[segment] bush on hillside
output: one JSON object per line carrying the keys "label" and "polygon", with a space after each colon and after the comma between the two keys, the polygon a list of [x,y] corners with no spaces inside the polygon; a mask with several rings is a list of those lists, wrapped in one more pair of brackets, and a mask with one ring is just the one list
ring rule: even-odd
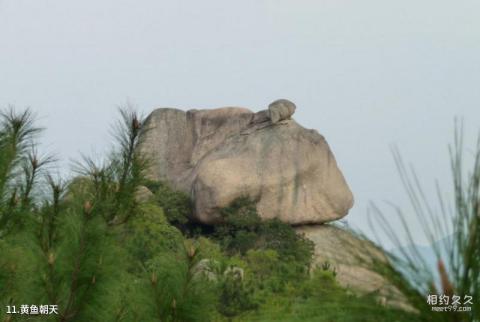
{"label": "bush on hillside", "polygon": [[308,270],[313,254],[313,242],[297,234],[291,226],[276,219],[262,221],[257,212],[255,202],[247,198],[241,198],[236,200],[228,207],[221,210],[221,214],[223,218],[223,223],[215,227],[215,235],[228,253],[231,254],[239,253],[245,255],[250,249],[275,250],[284,262],[294,262],[298,264],[301,271],[305,272]]}
{"label": "bush on hillside", "polygon": [[183,230],[191,218],[192,208],[192,203],[190,197],[186,193],[175,190],[168,184],[164,182],[151,182],[146,185],[154,194],[154,199],[163,210],[168,221],[173,225]]}

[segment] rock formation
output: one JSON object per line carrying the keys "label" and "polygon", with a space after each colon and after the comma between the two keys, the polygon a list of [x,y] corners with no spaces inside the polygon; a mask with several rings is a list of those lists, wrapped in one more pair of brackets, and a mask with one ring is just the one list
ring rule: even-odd
{"label": "rock formation", "polygon": [[[388,261],[386,256],[371,243],[356,237],[347,231],[324,223],[336,220],[345,216],[353,204],[353,196],[324,137],[314,130],[305,129],[291,118],[297,108],[291,101],[281,99],[271,103],[267,109],[256,113],[244,108],[231,107],[208,110],[190,110],[186,112],[177,109],[161,108],[152,112],[145,122],[140,148],[141,152],[149,157],[152,163],[149,175],[152,179],[166,181],[175,188],[190,194],[194,205],[194,219],[206,224],[214,224],[222,221],[218,211],[240,197],[248,196],[256,201],[258,213],[264,219],[276,218],[296,226],[295,230],[315,243],[314,265],[321,266],[328,262],[334,270],[340,284],[356,292],[377,294],[383,303],[411,311],[402,294],[383,277],[371,268],[375,263]],[[147,196],[147,192],[139,192],[139,196]]]}
{"label": "rock formation", "polygon": [[294,113],[296,109],[296,105],[289,101],[284,99],[280,99],[271,103],[268,108],[269,114],[269,118],[273,124],[280,122],[278,121],[289,119]]}
{"label": "rock formation", "polygon": [[323,225],[301,226],[295,228],[296,232],[313,241],[315,245],[313,262],[315,266],[321,267],[328,264],[329,269],[336,271],[336,280],[344,287],[361,294],[376,294],[380,301],[386,305],[399,308],[408,311],[415,311],[408,303],[404,295],[383,276],[373,269],[379,265],[385,264],[388,260],[385,254],[372,243],[356,236],[346,230],[330,225],[327,224]]}
{"label": "rock formation", "polygon": [[248,196],[257,201],[257,210],[263,219],[276,218],[290,224],[324,223],[338,219],[346,215],[353,204],[353,196],[324,137],[314,130],[305,129],[291,118],[296,106],[288,100],[279,100],[272,103],[267,110],[254,113],[247,109],[230,107],[208,110],[190,110],[186,112],[177,109],[161,108],[152,112],[145,122],[145,129],[140,150],[152,160],[152,166],[150,174],[151,179],[168,181],[174,188],[190,193],[194,204],[194,219],[207,224],[212,224],[221,221],[218,211],[239,197]]}

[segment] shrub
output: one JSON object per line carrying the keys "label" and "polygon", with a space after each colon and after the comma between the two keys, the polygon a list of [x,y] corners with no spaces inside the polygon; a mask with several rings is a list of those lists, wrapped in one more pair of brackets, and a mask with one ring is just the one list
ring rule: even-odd
{"label": "shrub", "polygon": [[200,275],[195,275],[194,269],[200,258],[196,247],[191,243],[186,242],[183,253],[164,253],[156,255],[148,264],[149,279],[151,291],[150,302],[156,309],[156,315],[160,321],[209,321],[215,310],[215,300],[214,285]]}
{"label": "shrub", "polygon": [[126,246],[136,261],[143,264],[152,259],[157,254],[168,252],[180,252],[183,239],[181,232],[176,228],[169,224],[162,209],[155,204],[142,204],[139,208],[139,214],[129,222],[125,228],[125,232]]}
{"label": "shrub", "polygon": [[250,249],[275,250],[283,262],[291,262],[292,266],[296,266],[296,270],[303,272],[308,271],[313,254],[313,242],[297,234],[291,226],[276,219],[262,221],[257,212],[255,202],[247,198],[240,198],[232,203],[229,207],[222,209],[221,213],[224,220],[222,224],[215,228],[215,235],[226,251],[230,254],[238,253],[245,255]]}
{"label": "shrub", "polygon": [[226,274],[220,288],[220,294],[218,308],[219,312],[228,317],[232,317],[247,311],[255,309],[259,306],[254,300],[254,288],[250,286],[247,286],[243,279],[233,274]]}
{"label": "shrub", "polygon": [[192,203],[190,197],[186,193],[175,190],[168,184],[164,182],[149,182],[147,186],[154,194],[159,206],[162,207],[166,217],[171,224],[183,230],[188,222],[192,212]]}

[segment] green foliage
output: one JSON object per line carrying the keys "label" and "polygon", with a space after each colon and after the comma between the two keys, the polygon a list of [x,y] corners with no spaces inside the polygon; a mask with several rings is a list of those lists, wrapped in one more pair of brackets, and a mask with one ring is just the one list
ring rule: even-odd
{"label": "green foliage", "polygon": [[245,312],[258,308],[258,304],[254,298],[254,293],[255,291],[253,286],[248,286],[239,274],[235,274],[235,270],[231,269],[225,273],[225,275],[220,287],[220,294],[218,308],[219,312],[228,317],[233,317]]}
{"label": "green foliage", "polygon": [[232,203],[229,207],[222,209],[221,213],[225,222],[216,228],[215,235],[229,254],[239,253],[245,255],[248,251],[253,249],[266,250],[275,250],[283,263],[290,263],[284,269],[285,272],[284,277],[304,274],[308,271],[313,254],[313,243],[305,238],[295,233],[292,227],[276,219],[262,221],[259,216],[254,202],[247,198],[240,198]]}
{"label": "green foliage", "polygon": [[215,243],[214,241],[209,238],[201,236],[195,240],[200,255],[202,259],[208,259],[220,262],[225,260],[222,250],[219,244]]}
{"label": "green foliage", "polygon": [[[219,312],[228,317],[233,317],[258,308],[261,299],[285,291],[287,285],[291,282],[308,278],[308,272],[313,253],[313,244],[297,234],[290,226],[277,220],[270,220],[262,221],[257,212],[255,203],[247,198],[240,198],[221,211],[224,222],[215,228],[214,236],[222,246],[227,256],[231,256],[237,254],[241,256],[236,265],[229,264],[221,284],[221,290],[219,304]],[[235,278],[227,273],[236,267],[246,271],[242,278]]]}
{"label": "green foliage", "polygon": [[[86,177],[82,182],[71,185],[72,189],[63,197],[64,185],[47,176],[42,180],[42,171],[51,159],[39,158],[27,149],[38,130],[33,126],[30,112],[16,114],[13,110],[3,116],[0,131],[0,148],[2,152],[0,167],[2,173],[0,207],[0,244],[2,256],[0,263],[0,304],[3,308],[8,305],[49,303],[59,305],[59,316],[49,318],[63,321],[104,321],[101,314],[102,306],[110,304],[109,291],[122,281],[117,278],[126,267],[119,259],[125,257],[125,252],[120,246],[118,233],[114,227],[126,222],[136,211],[137,205],[133,192],[143,179],[142,171],[144,164],[134,151],[138,140],[139,122],[135,115],[123,113],[124,123],[128,127],[127,136],[119,135],[119,148],[113,152],[105,166],[99,167],[88,160],[84,168]],[[43,195],[34,193],[36,189],[46,191]]]}
{"label": "green foliage", "polygon": [[[29,112],[16,116],[12,113],[6,115],[0,131],[0,169],[2,173],[0,207],[0,306],[9,305],[49,303],[58,305],[61,314],[49,316],[49,320],[68,321],[206,321],[215,309],[212,285],[201,277],[193,278],[193,268],[199,257],[191,248],[185,249],[182,234],[166,220],[162,207],[152,204],[141,204],[135,198],[135,191],[146,182],[142,174],[148,163],[136,153],[142,121],[133,113],[122,111],[122,121],[117,137],[118,146],[100,166],[87,157],[77,168],[81,175],[68,183],[61,183],[48,176],[44,183],[38,180],[45,162],[27,152],[25,140],[31,139],[36,131],[32,126]],[[174,198],[179,194],[167,194],[161,203],[165,207],[170,202],[169,214],[186,212],[181,206],[184,200]],[[219,251],[205,239],[200,241],[201,248],[212,255]],[[33,190],[37,187],[49,193],[34,200]]]}
{"label": "green foliage", "polygon": [[314,247],[313,242],[295,233],[292,227],[276,219],[265,221],[265,223],[260,227],[260,234],[263,244],[263,248],[276,250],[282,258],[287,261],[293,261],[301,265],[309,266],[312,258]]}
{"label": "green foliage", "polygon": [[271,272],[275,270],[277,265],[279,261],[279,256],[276,250],[267,249],[269,250],[250,250],[247,252],[246,259],[249,264],[249,266],[256,275],[262,279],[267,278],[271,273]]}
{"label": "green foliage", "polygon": [[6,112],[0,112],[0,195],[3,199],[8,191],[8,185],[17,172],[21,162],[28,154],[30,145],[35,137],[39,133],[40,129],[34,126],[32,113],[29,109],[21,113],[17,113],[12,106]]}
{"label": "green foliage", "polygon": [[74,318],[79,320],[86,319],[101,311],[103,306],[108,302],[106,295],[109,288],[119,282],[116,277],[124,266],[116,259],[125,256],[118,246],[112,233],[101,216],[94,211],[90,213],[86,210],[69,210],[60,223],[60,232],[58,245],[47,252],[47,262],[43,265],[45,289],[45,302],[57,303],[62,311],[62,315],[66,320]]}
{"label": "green foliage", "polygon": [[124,234],[126,241],[125,245],[128,247],[129,253],[133,256],[132,260],[137,261],[143,265],[150,260],[157,254],[168,252],[178,252],[182,249],[183,236],[175,227],[169,224],[164,215],[163,209],[155,205],[146,203],[141,205],[138,209],[140,213],[136,216],[126,225]]}
{"label": "green foliage", "polygon": [[174,190],[166,182],[150,182],[146,185],[155,195],[155,199],[159,206],[162,207],[166,217],[171,224],[181,228],[188,222],[192,212],[192,204],[189,196],[183,192]]}
{"label": "green foliage", "polygon": [[304,271],[296,272],[295,270],[297,266],[291,261],[287,261],[281,258],[275,250],[268,249],[266,250],[250,250],[247,252],[246,259],[249,270],[251,270],[253,276],[252,281],[260,293],[268,293],[273,292],[277,293],[285,290],[285,287],[288,282],[295,279],[308,278],[302,274]]}
{"label": "green foliage", "polygon": [[[85,189],[89,199],[93,200],[100,213],[109,226],[116,226],[121,225],[129,221],[131,217],[138,213],[138,203],[135,197],[136,192],[141,185],[146,182],[145,175],[145,171],[148,165],[148,161],[138,152],[138,147],[140,143],[140,139],[142,120],[135,112],[126,109],[120,110],[121,116],[121,121],[117,124],[115,137],[117,145],[110,153],[108,157],[102,164],[98,164],[90,158],[84,157],[83,161],[76,164],[77,171],[82,177],[81,181],[88,179],[91,183],[80,185],[81,189]],[[92,189],[88,189],[89,185]]]}
{"label": "green foliage", "polygon": [[418,321],[415,315],[382,307],[377,302],[372,296],[355,296],[337,285],[333,273],[319,270],[311,278],[294,285],[290,285],[284,292],[265,297],[260,307],[255,312],[248,312],[238,317],[237,321],[284,321],[328,322],[332,321],[339,322],[360,322],[383,321],[395,322],[412,321]]}
{"label": "green foliage", "polygon": [[12,106],[6,112],[0,112],[0,236],[10,233],[17,228],[23,227],[28,219],[26,214],[32,205],[31,200],[35,185],[45,166],[51,159],[47,158],[42,159],[38,157],[32,145],[33,141],[40,131],[40,129],[34,126],[32,113],[28,109],[21,113],[17,113]]}
{"label": "green foliage", "polygon": [[209,321],[210,317],[215,309],[215,301],[213,285],[208,282],[200,275],[194,274],[196,264],[198,263],[199,257],[195,247],[187,243],[185,247],[185,253],[182,259],[178,254],[170,255],[165,254],[157,256],[148,263],[148,270],[151,274],[152,299],[160,321]]}
{"label": "green foliage", "polygon": [[[67,182],[53,179],[47,172],[51,158],[40,158],[31,150],[32,142],[39,130],[33,126],[31,112],[17,113],[11,110],[0,117],[0,311],[8,305],[33,304],[57,304],[61,314],[41,318],[47,321],[120,321],[125,322],[176,321],[349,321],[417,321],[417,316],[381,307],[373,296],[355,296],[335,283],[335,273],[326,265],[310,274],[313,244],[297,234],[291,227],[277,220],[261,220],[252,201],[246,198],[240,199],[221,211],[225,222],[216,227],[212,234],[200,229],[204,234],[187,239],[193,225],[189,220],[193,206],[186,194],[172,190],[167,184],[148,182],[143,175],[148,163],[137,152],[143,121],[133,112],[122,111],[114,149],[101,164],[87,158],[78,165],[79,176]],[[155,196],[145,202],[135,198],[139,186],[148,186]],[[22,320],[23,316],[6,316],[7,320]],[[406,281],[399,276],[398,283]]]}
{"label": "green foliage", "polygon": [[15,304],[18,299],[32,300],[38,297],[37,288],[30,288],[36,281],[34,277],[38,274],[37,269],[37,255],[35,251],[35,244],[33,244],[29,234],[21,233],[20,234],[10,235],[2,240],[0,240],[0,306],[9,305]]}
{"label": "green foliage", "polygon": [[[376,263],[375,269],[388,278],[407,296],[409,301],[418,311],[420,316],[427,321],[480,321],[480,301],[474,300],[469,312],[454,312],[432,315],[430,306],[425,302],[429,294],[450,296],[456,295],[462,298],[466,295],[478,299],[480,294],[480,137],[479,137],[470,163],[466,163],[461,128],[456,128],[454,145],[450,147],[450,152],[453,188],[453,199],[450,203],[444,200],[439,185],[437,189],[438,207],[431,205],[423,190],[415,171],[406,167],[398,150],[394,149],[394,156],[399,173],[419,224],[422,228],[428,241],[432,244],[436,259],[437,267],[429,267],[425,258],[423,258],[412,238],[411,224],[404,220],[404,212],[398,207],[393,207],[394,212],[401,223],[401,227],[393,227],[382,212],[376,205],[372,205],[372,210],[386,235],[401,252],[399,256],[391,255],[393,263]],[[404,233],[412,247],[408,251],[402,247],[399,236]],[[471,170],[465,171],[465,164],[471,164]],[[453,204],[453,208],[446,205]]]}

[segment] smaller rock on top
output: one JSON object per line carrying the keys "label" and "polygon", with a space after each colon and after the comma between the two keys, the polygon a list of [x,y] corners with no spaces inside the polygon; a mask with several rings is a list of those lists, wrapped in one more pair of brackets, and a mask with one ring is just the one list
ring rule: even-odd
{"label": "smaller rock on top", "polygon": [[269,117],[272,123],[274,124],[278,122],[283,120],[290,119],[293,114],[294,114],[296,109],[296,105],[292,102],[288,100],[284,99],[280,99],[271,103],[268,107],[269,113]]}

